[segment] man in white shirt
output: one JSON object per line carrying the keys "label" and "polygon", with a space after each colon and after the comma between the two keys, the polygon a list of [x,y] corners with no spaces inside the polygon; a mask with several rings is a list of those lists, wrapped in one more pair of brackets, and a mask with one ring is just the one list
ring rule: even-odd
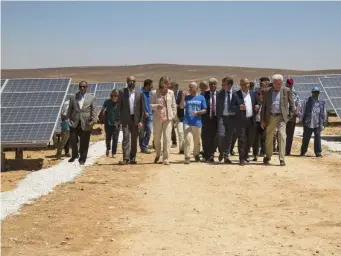
{"label": "man in white shirt", "polygon": [[240,79],[240,84],[241,90],[234,93],[235,97],[232,98],[231,106],[231,110],[236,113],[236,118],[235,122],[236,134],[238,137],[238,148],[240,164],[244,166],[245,162],[250,162],[248,154],[252,145],[253,145],[255,134],[255,121],[256,115],[259,110],[259,105],[257,96],[255,91],[249,90],[250,83],[247,78]]}
{"label": "man in white shirt", "polygon": [[214,162],[214,154],[217,148],[217,113],[216,109],[217,97],[217,90],[218,80],[215,78],[209,78],[209,89],[202,94],[205,98],[207,107],[207,112],[202,117],[203,126],[202,129],[202,138],[204,149],[204,161],[209,162]]}

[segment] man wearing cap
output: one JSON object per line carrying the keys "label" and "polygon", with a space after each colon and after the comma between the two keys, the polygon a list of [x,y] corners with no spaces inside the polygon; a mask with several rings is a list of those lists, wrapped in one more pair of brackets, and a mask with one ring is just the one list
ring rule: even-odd
{"label": "man wearing cap", "polygon": [[325,106],[325,101],[319,98],[320,90],[317,86],[312,89],[312,95],[304,100],[300,112],[299,117],[304,129],[300,156],[304,156],[306,154],[311,136],[314,131],[314,150],[316,157],[322,157],[321,152],[322,154],[321,139],[321,132],[324,128],[327,120],[327,114]]}
{"label": "man wearing cap", "polygon": [[294,81],[293,78],[288,78],[286,82],[286,87],[290,89],[292,93],[294,104],[294,116],[287,122],[286,129],[287,138],[286,141],[286,156],[289,156],[291,152],[292,145],[293,139],[296,123],[296,116],[297,118],[299,112],[299,108],[300,100],[298,95],[296,91],[293,86],[294,85]]}
{"label": "man wearing cap", "polygon": [[263,162],[268,165],[270,161],[273,154],[273,138],[277,127],[279,131],[279,158],[281,167],[286,165],[284,160],[285,156],[286,132],[286,124],[288,120],[292,118],[294,114],[294,103],[291,90],[283,85],[283,75],[277,74],[272,77],[273,82],[273,86],[267,89],[264,94],[264,99],[262,107],[261,116],[261,126],[264,130],[266,127],[266,157],[264,157]]}

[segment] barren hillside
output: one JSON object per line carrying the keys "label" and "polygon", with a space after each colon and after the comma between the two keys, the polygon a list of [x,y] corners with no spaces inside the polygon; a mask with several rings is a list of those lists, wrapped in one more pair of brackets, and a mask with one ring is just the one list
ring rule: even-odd
{"label": "barren hillside", "polygon": [[19,78],[42,77],[71,77],[75,83],[76,82],[83,80],[90,82],[125,81],[128,75],[134,75],[139,83],[148,78],[157,81],[161,76],[166,75],[179,82],[181,87],[187,85],[189,81],[195,80],[196,81],[207,79],[210,77],[217,77],[219,80],[228,75],[233,77],[237,84],[241,77],[246,77],[253,79],[262,76],[268,76],[275,73],[280,73],[284,75],[324,74],[337,74],[341,73],[341,69],[335,70],[300,71],[294,70],[269,69],[263,68],[250,68],[240,67],[218,66],[177,65],[169,64],[147,64],[145,65],[119,66],[87,67],[69,67],[57,68],[35,69],[2,70],[1,78]]}

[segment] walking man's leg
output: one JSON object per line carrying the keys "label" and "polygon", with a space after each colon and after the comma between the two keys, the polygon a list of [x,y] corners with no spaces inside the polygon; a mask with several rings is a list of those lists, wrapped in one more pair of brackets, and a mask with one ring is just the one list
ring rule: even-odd
{"label": "walking man's leg", "polygon": [[304,131],[303,129],[303,134],[301,150],[301,156],[304,156],[306,154],[310,140],[313,130],[313,129],[303,126],[305,127],[303,127]]}

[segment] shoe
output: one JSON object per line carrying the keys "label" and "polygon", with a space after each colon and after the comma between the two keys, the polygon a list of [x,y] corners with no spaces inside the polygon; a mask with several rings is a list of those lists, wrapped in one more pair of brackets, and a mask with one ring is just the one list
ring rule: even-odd
{"label": "shoe", "polygon": [[285,166],[286,165],[284,161],[285,160],[280,160],[280,166]]}
{"label": "shoe", "polygon": [[163,163],[165,165],[170,165],[169,161],[168,160],[164,160]]}
{"label": "shoe", "polygon": [[214,157],[210,157],[208,160],[208,162],[212,163],[216,162],[214,160]]}
{"label": "shoe", "polygon": [[71,154],[69,153],[65,153],[65,157],[71,157]]}
{"label": "shoe", "polygon": [[218,161],[220,162],[224,159],[223,155],[220,154],[218,157]]}
{"label": "shoe", "polygon": [[257,161],[258,159],[256,155],[252,160],[253,161]]}
{"label": "shoe", "polygon": [[143,149],[145,150],[141,150],[141,153],[147,154],[151,154],[151,152],[147,149]]}
{"label": "shoe", "polygon": [[200,162],[200,156],[198,154],[196,157],[195,155],[195,160],[196,162]]}
{"label": "shoe", "polygon": [[130,164],[136,165],[137,163],[138,162],[134,159],[132,159],[131,161],[130,159]]}
{"label": "shoe", "polygon": [[160,157],[155,157],[154,162],[156,164],[158,164]]}
{"label": "shoe", "polygon": [[300,156],[305,156],[305,153],[302,153],[301,151]]}
{"label": "shoe", "polygon": [[230,152],[230,155],[234,156],[235,154],[235,153],[232,149]]}
{"label": "shoe", "polygon": [[265,164],[269,164],[270,160],[270,158],[268,157],[264,157],[263,162]]}
{"label": "shoe", "polygon": [[291,154],[290,153],[286,153],[285,156],[290,156]]}
{"label": "shoe", "polygon": [[227,164],[232,164],[232,161],[227,157],[224,159],[224,163]]}
{"label": "shoe", "polygon": [[202,157],[201,162],[205,162],[204,163],[208,162],[208,159],[207,158],[203,158]]}
{"label": "shoe", "polygon": [[129,161],[127,160],[123,160],[119,162],[119,165],[128,165],[129,163]]}
{"label": "shoe", "polygon": [[68,162],[70,162],[70,163],[75,161],[77,159],[73,157],[69,159]]}
{"label": "shoe", "polygon": [[172,144],[171,148],[176,148],[177,146],[177,144]]}
{"label": "shoe", "polygon": [[61,155],[62,154],[56,154],[55,157],[58,161],[59,160],[62,158]]}
{"label": "shoe", "polygon": [[250,162],[250,158],[248,157],[244,159],[248,164]]}
{"label": "shoe", "polygon": [[242,166],[246,165],[245,164],[245,159],[240,159],[239,165],[240,164]]}
{"label": "shoe", "polygon": [[106,155],[108,158],[109,154],[109,150],[106,150]]}
{"label": "shoe", "polygon": [[315,155],[317,156],[315,157],[320,157],[321,158],[322,157],[321,153],[319,153]]}
{"label": "shoe", "polygon": [[180,150],[179,153],[180,154],[184,154],[184,150]]}
{"label": "shoe", "polygon": [[79,161],[79,165],[84,165],[85,163],[85,161]]}
{"label": "shoe", "polygon": [[184,164],[190,164],[190,159],[185,159]]}

